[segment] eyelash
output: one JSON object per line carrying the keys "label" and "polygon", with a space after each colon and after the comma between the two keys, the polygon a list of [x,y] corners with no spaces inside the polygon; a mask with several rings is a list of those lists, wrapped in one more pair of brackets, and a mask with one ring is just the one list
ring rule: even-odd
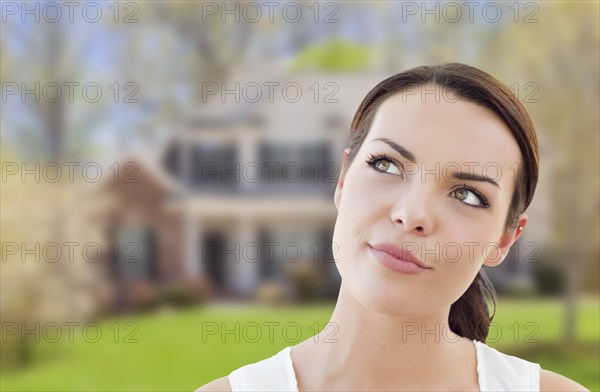
{"label": "eyelash", "polygon": [[[466,189],[470,191],[477,196],[481,204],[480,206],[470,204],[466,203],[461,203],[468,206],[479,209],[486,209],[490,207],[490,205],[485,197],[476,187],[469,185],[465,183],[454,189],[452,192],[454,192],[459,189]],[[403,168],[402,164],[399,163],[394,159],[390,157],[384,153],[379,153],[375,154],[371,153],[366,161],[366,163],[376,171],[382,173],[387,174],[377,169],[375,166],[379,161],[384,160],[394,164],[399,168]]]}
{"label": "eyelash", "polygon": [[475,194],[478,198],[481,204],[480,206],[473,205],[465,203],[463,203],[469,206],[480,209],[486,209],[490,207],[490,205],[487,200],[483,195],[476,187],[465,184],[461,184],[459,188],[456,188],[453,192],[459,189],[466,189],[470,191]]}
{"label": "eyelash", "polygon": [[376,166],[376,163],[383,160],[395,164],[399,169],[403,169],[403,165],[398,162],[394,159],[384,153],[379,153],[375,154],[371,153],[368,158],[366,162],[369,166],[370,166],[375,170],[379,172],[381,172],[380,170],[376,169],[375,164]]}

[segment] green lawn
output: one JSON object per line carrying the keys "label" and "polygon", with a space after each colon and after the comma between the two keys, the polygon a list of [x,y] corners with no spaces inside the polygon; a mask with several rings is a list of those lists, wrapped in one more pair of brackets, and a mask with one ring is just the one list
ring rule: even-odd
{"label": "green lawn", "polygon": [[[191,391],[211,380],[227,374],[237,367],[266,358],[287,345],[293,345],[312,336],[325,326],[334,307],[330,305],[269,308],[255,307],[216,308],[212,306],[164,314],[143,315],[125,319],[115,319],[101,323],[101,337],[94,337],[97,331],[89,330],[86,341],[78,329],[72,344],[66,337],[58,342],[37,344],[34,351],[35,363],[23,371],[2,374],[0,385],[1,391]],[[559,302],[551,300],[531,301],[501,299],[494,321],[497,339],[487,344],[504,352],[540,363],[542,367],[566,375],[592,390],[600,389],[599,372],[599,300],[584,299],[579,302],[578,315],[578,344],[572,348],[566,348],[557,344],[561,332],[562,308]],[[212,334],[214,328],[227,332],[223,338],[220,333]]]}

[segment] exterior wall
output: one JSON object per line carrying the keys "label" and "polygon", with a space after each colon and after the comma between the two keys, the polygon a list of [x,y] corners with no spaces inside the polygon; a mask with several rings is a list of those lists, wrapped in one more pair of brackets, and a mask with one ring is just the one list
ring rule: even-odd
{"label": "exterior wall", "polygon": [[[139,169],[135,175],[128,177],[125,171],[119,176],[119,181],[108,183],[108,190],[115,198],[114,206],[108,213],[106,224],[106,243],[104,249],[106,272],[114,283],[115,296],[114,304],[118,310],[136,306],[142,302],[151,301],[158,293],[159,287],[181,279],[183,262],[182,241],[182,221],[181,216],[165,210],[164,202],[167,192],[151,176],[139,162],[134,165]],[[126,182],[134,177],[137,182]]]}

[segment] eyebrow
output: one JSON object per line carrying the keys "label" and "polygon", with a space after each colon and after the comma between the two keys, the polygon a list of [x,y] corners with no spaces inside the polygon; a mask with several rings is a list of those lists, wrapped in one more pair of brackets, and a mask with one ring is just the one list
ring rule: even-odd
{"label": "eyebrow", "polygon": [[[472,173],[460,172],[455,172],[450,175],[455,179],[460,180],[466,180],[490,183],[500,189],[500,185],[493,179],[489,177],[476,174]],[[376,138],[371,141],[382,141],[388,145],[404,157],[413,163],[417,164],[416,160],[415,155],[408,150],[402,146],[391,140],[387,138]]]}

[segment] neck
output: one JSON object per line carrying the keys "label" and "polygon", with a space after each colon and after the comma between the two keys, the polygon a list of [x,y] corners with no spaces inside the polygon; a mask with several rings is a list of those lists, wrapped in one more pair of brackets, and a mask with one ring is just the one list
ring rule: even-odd
{"label": "neck", "polygon": [[314,367],[319,366],[319,373],[324,374],[320,383],[336,388],[364,389],[397,389],[399,385],[411,388],[423,388],[445,376],[452,378],[457,359],[464,358],[468,340],[452,332],[448,325],[449,307],[440,310],[430,314],[416,317],[397,317],[379,313],[360,304],[342,284],[338,300],[329,324],[318,336],[310,340],[311,351],[318,353]]}

